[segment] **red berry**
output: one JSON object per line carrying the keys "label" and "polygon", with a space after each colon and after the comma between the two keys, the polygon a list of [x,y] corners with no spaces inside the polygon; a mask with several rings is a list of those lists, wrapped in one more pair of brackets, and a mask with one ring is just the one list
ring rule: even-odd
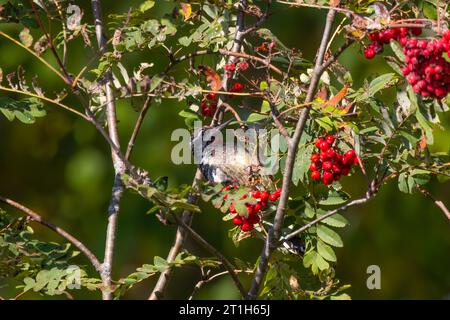
{"label": "red berry", "polygon": [[310,167],[309,168],[310,171],[315,171],[319,170],[319,168],[318,164],[314,163],[311,163]]}
{"label": "red berry", "polygon": [[249,67],[249,63],[246,61],[242,61],[238,63],[238,68],[242,71],[244,71],[248,69]]}
{"label": "red berry", "polygon": [[321,139],[317,139],[315,142],[315,146],[320,149],[320,147],[321,143],[325,140]]}
{"label": "red berry", "polygon": [[229,211],[232,213],[237,213],[236,209],[235,208],[234,204],[231,204],[229,207]]}
{"label": "red berry", "polygon": [[260,218],[259,215],[255,214],[252,215],[251,215],[247,218],[247,222],[250,224],[256,224],[260,222]]}
{"label": "red berry", "polygon": [[321,175],[319,171],[313,171],[311,174],[311,179],[314,180],[319,180],[321,177]]}
{"label": "red berry", "polygon": [[225,65],[224,68],[227,71],[233,72],[237,69],[236,68],[235,64],[231,63],[229,63]]}
{"label": "red berry", "polygon": [[375,51],[372,47],[367,47],[369,48],[365,49],[364,54],[365,57],[370,60],[374,58],[376,56],[376,52]]}
{"label": "red berry", "polygon": [[345,166],[341,168],[341,174],[345,176],[346,176],[348,175],[350,171],[350,167],[346,166]]}
{"label": "red berry", "polygon": [[399,39],[399,43],[403,46],[405,46],[407,43],[408,42],[408,38],[406,37],[402,37]]}
{"label": "red berry", "polygon": [[327,142],[323,140],[320,144],[319,148],[320,148],[321,151],[327,151],[330,147],[328,143],[329,142]]}
{"label": "red berry", "polygon": [[380,39],[380,35],[379,32],[373,32],[369,34],[369,39],[374,42],[379,40]]}
{"label": "red berry", "polygon": [[251,215],[255,213],[254,210],[253,206],[249,206],[251,205],[247,206],[247,210],[249,215]]}
{"label": "red berry", "polygon": [[335,139],[336,138],[332,135],[327,135],[325,139],[328,144],[332,145],[334,143]]}
{"label": "red berry", "polygon": [[269,195],[269,200],[273,202],[278,200],[278,195],[275,193],[273,193]]}
{"label": "red berry", "polygon": [[356,152],[352,149],[348,151],[345,153],[345,156],[352,158],[355,158],[356,156]]}
{"label": "red berry", "polygon": [[350,157],[346,155],[343,158],[342,163],[347,166],[349,166],[353,165],[354,161],[354,158],[352,157]]}
{"label": "red berry", "polygon": [[262,191],[260,197],[260,198],[262,202],[267,201],[269,197],[269,193],[266,191]]}
{"label": "red berry", "polygon": [[282,189],[281,188],[277,188],[275,192],[278,196],[280,196],[282,192]]}
{"label": "red berry", "polygon": [[241,83],[237,82],[235,83],[234,83],[230,90],[230,92],[238,92],[242,90],[243,89],[243,85]]}
{"label": "red berry", "polygon": [[418,27],[417,28],[415,27],[410,29],[412,30],[411,31],[414,36],[420,36],[422,33],[422,29]]}
{"label": "red berry", "polygon": [[215,100],[217,97],[216,98],[216,93],[212,92],[210,93],[208,93],[207,98],[211,100]]}
{"label": "red berry", "polygon": [[242,224],[241,229],[244,232],[248,232],[252,230],[253,230],[254,227],[253,224],[246,222]]}
{"label": "red berry", "polygon": [[332,184],[332,183],[334,179],[333,173],[329,172],[330,171],[325,171],[322,178],[322,182],[326,185],[328,185]]}
{"label": "red berry", "polygon": [[230,194],[225,194],[223,197],[224,200],[228,200],[227,199],[229,195]]}
{"label": "red berry", "polygon": [[234,220],[232,220],[234,225],[241,225],[243,224],[243,220],[242,217],[237,215],[237,216],[232,219]]}
{"label": "red berry", "polygon": [[323,161],[322,168],[323,170],[327,171],[332,169],[332,163],[329,161],[325,161],[324,163]]}
{"label": "red berry", "polygon": [[330,159],[334,158],[335,156],[335,151],[331,148],[327,150],[326,153],[327,157]]}
{"label": "red berry", "polygon": [[259,199],[261,195],[260,191],[253,191],[252,193],[252,197],[255,199]]}
{"label": "red berry", "polygon": [[316,163],[320,161],[320,157],[319,154],[315,153],[316,154],[312,154],[310,159],[312,159],[310,160],[314,163]]}
{"label": "red berry", "polygon": [[254,206],[254,210],[256,214],[257,213],[261,210],[261,205],[258,201]]}
{"label": "red berry", "polygon": [[335,174],[339,174],[341,173],[341,169],[340,166],[339,166],[335,164],[332,166],[332,170]]}

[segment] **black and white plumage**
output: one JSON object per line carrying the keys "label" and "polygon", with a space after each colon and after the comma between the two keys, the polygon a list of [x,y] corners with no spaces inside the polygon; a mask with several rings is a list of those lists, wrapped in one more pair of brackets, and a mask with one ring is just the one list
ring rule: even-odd
{"label": "black and white plumage", "polygon": [[194,132],[191,142],[191,147],[201,172],[206,180],[213,183],[235,183],[241,185],[249,185],[252,178],[258,175],[261,167],[257,158],[256,154],[248,151],[244,144],[225,144],[222,138],[221,130],[227,126],[231,120],[214,127],[210,127],[206,126],[201,128]]}
{"label": "black and white plumage", "polygon": [[283,247],[288,251],[296,255],[300,255],[303,256],[306,250],[305,244],[301,238],[296,236],[288,240],[283,241]]}

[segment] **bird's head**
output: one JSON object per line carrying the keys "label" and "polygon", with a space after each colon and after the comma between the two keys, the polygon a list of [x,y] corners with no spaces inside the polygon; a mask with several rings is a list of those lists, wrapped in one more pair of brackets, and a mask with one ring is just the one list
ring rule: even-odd
{"label": "bird's head", "polygon": [[217,137],[221,134],[221,130],[225,128],[233,119],[230,119],[217,126],[204,126],[195,130],[194,131],[191,140],[191,147],[193,151],[198,148],[198,150],[203,150],[209,145],[217,141]]}

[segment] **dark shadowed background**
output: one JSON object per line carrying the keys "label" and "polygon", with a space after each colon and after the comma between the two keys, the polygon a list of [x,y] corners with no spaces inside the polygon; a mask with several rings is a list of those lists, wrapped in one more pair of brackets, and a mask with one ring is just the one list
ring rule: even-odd
{"label": "dark shadowed background", "polygon": [[[102,257],[106,224],[106,213],[112,184],[113,170],[110,160],[109,148],[93,127],[72,115],[48,106],[49,115],[32,125],[26,125],[0,117],[0,194],[16,200],[34,209],[46,218],[76,235]],[[419,194],[409,195],[399,193],[395,180],[384,187],[377,198],[364,206],[355,208],[345,214],[352,224],[341,232],[345,246],[338,250],[337,278],[352,285],[349,294],[355,299],[437,299],[450,298],[450,223],[434,205]],[[164,227],[153,215],[145,215],[150,205],[137,195],[127,191],[124,196],[120,216],[114,267],[114,278],[124,277],[145,263],[152,263],[155,255],[165,257],[174,237],[175,226]],[[185,102],[164,101],[152,106],[146,119],[132,159],[134,163],[148,170],[153,177],[168,176],[170,185],[190,184],[196,169],[193,165],[174,165],[170,159],[171,149],[176,143],[170,141],[172,130],[186,126],[177,113],[185,107]],[[277,5],[267,24],[286,45],[302,49],[306,58],[312,59],[319,42],[325,16],[315,9],[291,9]],[[254,261],[260,252],[262,243],[257,240],[246,240],[237,249],[227,237],[229,224],[223,223],[220,212],[202,203],[203,212],[195,216],[194,227],[205,237],[229,256],[245,257]],[[26,52],[5,39],[0,38],[0,66],[6,75],[19,65],[24,66],[29,78],[36,74],[45,91],[51,95],[63,87],[62,83]],[[370,62],[364,60],[358,44],[341,57],[341,62],[352,71],[356,84],[360,84],[367,76],[390,70],[381,56]],[[169,298],[186,298],[200,275],[196,269],[178,269],[169,288]],[[222,278],[205,286],[199,293],[198,298],[239,298],[231,280]],[[137,115],[128,99],[118,103],[119,130],[123,141],[127,141]],[[69,46],[69,69],[75,74],[92,56],[92,52],[78,40]],[[168,59],[163,53],[143,51],[126,57],[125,61],[130,70],[141,62],[152,61],[166,65]],[[367,267],[374,264],[381,267],[382,290],[368,290],[366,286]],[[140,1],[104,1],[104,15],[126,12],[130,6],[137,6]],[[357,174],[343,181],[344,189],[357,197],[364,192],[365,180]],[[448,153],[450,147],[450,134],[436,127],[433,149]],[[433,180],[428,189],[438,198],[450,205],[450,183],[440,184]],[[152,278],[138,285],[127,294],[127,299],[148,297],[156,278]],[[37,225],[33,225],[40,239],[61,241],[60,237]],[[73,291],[74,298],[99,298],[99,293]],[[84,21],[91,18],[89,1],[76,1],[85,11]],[[0,27],[17,38],[20,29],[12,24]],[[0,287],[0,295],[6,297],[14,296],[11,287]],[[188,242],[188,249],[196,253],[205,253],[194,244]],[[450,128],[450,112],[441,119],[445,127]],[[40,295],[29,293],[25,298],[40,299]],[[170,13],[171,7],[160,10],[157,14]],[[75,99],[65,102],[79,108]],[[78,257],[77,263],[88,264],[82,257]],[[47,53],[44,57],[53,63],[52,57]],[[3,207],[12,213],[14,209]]]}

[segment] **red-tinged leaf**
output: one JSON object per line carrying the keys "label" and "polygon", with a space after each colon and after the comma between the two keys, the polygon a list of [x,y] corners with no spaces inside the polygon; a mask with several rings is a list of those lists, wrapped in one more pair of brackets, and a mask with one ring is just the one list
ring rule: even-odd
{"label": "red-tinged leaf", "polygon": [[199,69],[206,78],[206,80],[209,84],[211,88],[211,90],[215,92],[216,91],[220,90],[222,88],[222,84],[220,75],[212,68],[208,66],[204,65],[199,65]]}
{"label": "red-tinged leaf", "polygon": [[426,135],[423,134],[418,144],[419,148],[419,149],[422,153],[426,148],[427,144],[427,140]]}
{"label": "red-tinged leaf", "polygon": [[337,94],[330,99],[323,105],[328,106],[336,107],[344,98],[347,92],[348,88],[347,86],[344,86]]}

